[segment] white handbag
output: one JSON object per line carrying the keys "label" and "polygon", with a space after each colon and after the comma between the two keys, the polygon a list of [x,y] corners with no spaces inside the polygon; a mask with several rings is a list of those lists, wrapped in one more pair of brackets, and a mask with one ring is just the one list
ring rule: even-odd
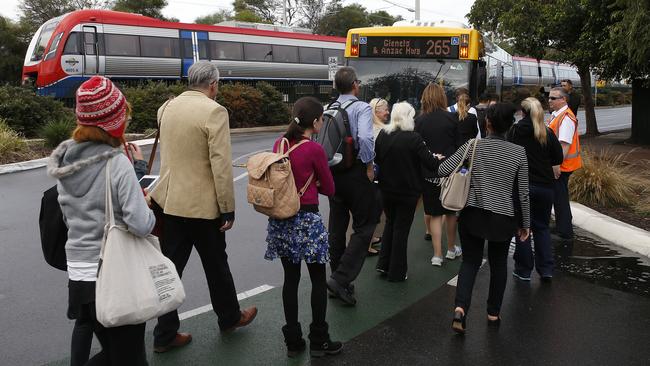
{"label": "white handbag", "polygon": [[[478,139],[472,139],[467,145],[460,163],[448,177],[442,179],[441,186],[440,197],[441,205],[448,210],[456,211],[460,211],[466,206],[469,194],[471,178],[471,175],[476,147],[478,144]],[[471,156],[469,160],[469,169],[463,172],[463,166],[467,158],[470,147],[472,150]]]}
{"label": "white handbag", "polygon": [[140,237],[131,233],[125,227],[116,226],[111,196],[110,171],[110,159],[106,165],[106,226],[100,254],[100,262],[96,285],[96,315],[99,322],[106,327],[140,324],[176,309],[184,302],[185,294],[181,280],[172,261],[163,255],[157,238],[152,235]]}

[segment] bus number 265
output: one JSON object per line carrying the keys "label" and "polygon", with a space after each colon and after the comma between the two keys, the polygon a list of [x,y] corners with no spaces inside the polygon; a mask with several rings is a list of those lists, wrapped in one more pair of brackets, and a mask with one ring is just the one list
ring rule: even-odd
{"label": "bus number 265", "polygon": [[434,56],[439,55],[449,55],[450,51],[449,40],[427,40],[426,44],[428,48],[425,54]]}

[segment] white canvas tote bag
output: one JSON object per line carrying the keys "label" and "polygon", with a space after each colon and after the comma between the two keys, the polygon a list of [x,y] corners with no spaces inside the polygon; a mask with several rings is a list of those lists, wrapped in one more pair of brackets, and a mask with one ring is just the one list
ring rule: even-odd
{"label": "white canvas tote bag", "polygon": [[176,309],[182,304],[185,298],[185,292],[180,278],[172,261],[161,253],[158,239],[152,235],[141,237],[134,235],[125,228],[116,225],[111,197],[110,172],[110,159],[106,166],[106,227],[100,255],[100,262],[96,287],[96,312],[98,321],[106,327],[138,324],[167,313]]}

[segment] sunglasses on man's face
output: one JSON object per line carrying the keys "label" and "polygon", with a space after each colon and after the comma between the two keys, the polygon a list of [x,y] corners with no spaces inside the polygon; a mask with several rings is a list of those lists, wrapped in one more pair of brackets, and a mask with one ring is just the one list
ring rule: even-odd
{"label": "sunglasses on man's face", "polygon": [[359,79],[355,80],[356,83],[360,85],[361,84],[361,80],[357,80]]}
{"label": "sunglasses on man's face", "polygon": [[548,99],[551,100],[555,100],[562,99],[564,98],[560,97],[549,96]]}

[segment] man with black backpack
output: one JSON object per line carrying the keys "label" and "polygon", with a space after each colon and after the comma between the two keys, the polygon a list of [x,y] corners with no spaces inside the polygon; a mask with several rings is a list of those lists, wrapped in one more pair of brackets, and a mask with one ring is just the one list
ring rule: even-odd
{"label": "man with black backpack", "polygon": [[[354,305],[356,301],[351,283],[356,279],[363,265],[368,246],[378,221],[378,209],[375,193],[373,162],[374,158],[373,123],[371,107],[366,103],[357,99],[360,88],[360,82],[353,67],[341,67],[335,75],[335,86],[340,95],[336,101],[330,105],[324,115],[324,124],[316,140],[326,149],[335,184],[335,195],[329,199],[330,208],[329,223],[329,249],[332,274],[326,283],[330,292],[347,304]],[[351,213],[353,232],[346,246],[347,232]]]}

